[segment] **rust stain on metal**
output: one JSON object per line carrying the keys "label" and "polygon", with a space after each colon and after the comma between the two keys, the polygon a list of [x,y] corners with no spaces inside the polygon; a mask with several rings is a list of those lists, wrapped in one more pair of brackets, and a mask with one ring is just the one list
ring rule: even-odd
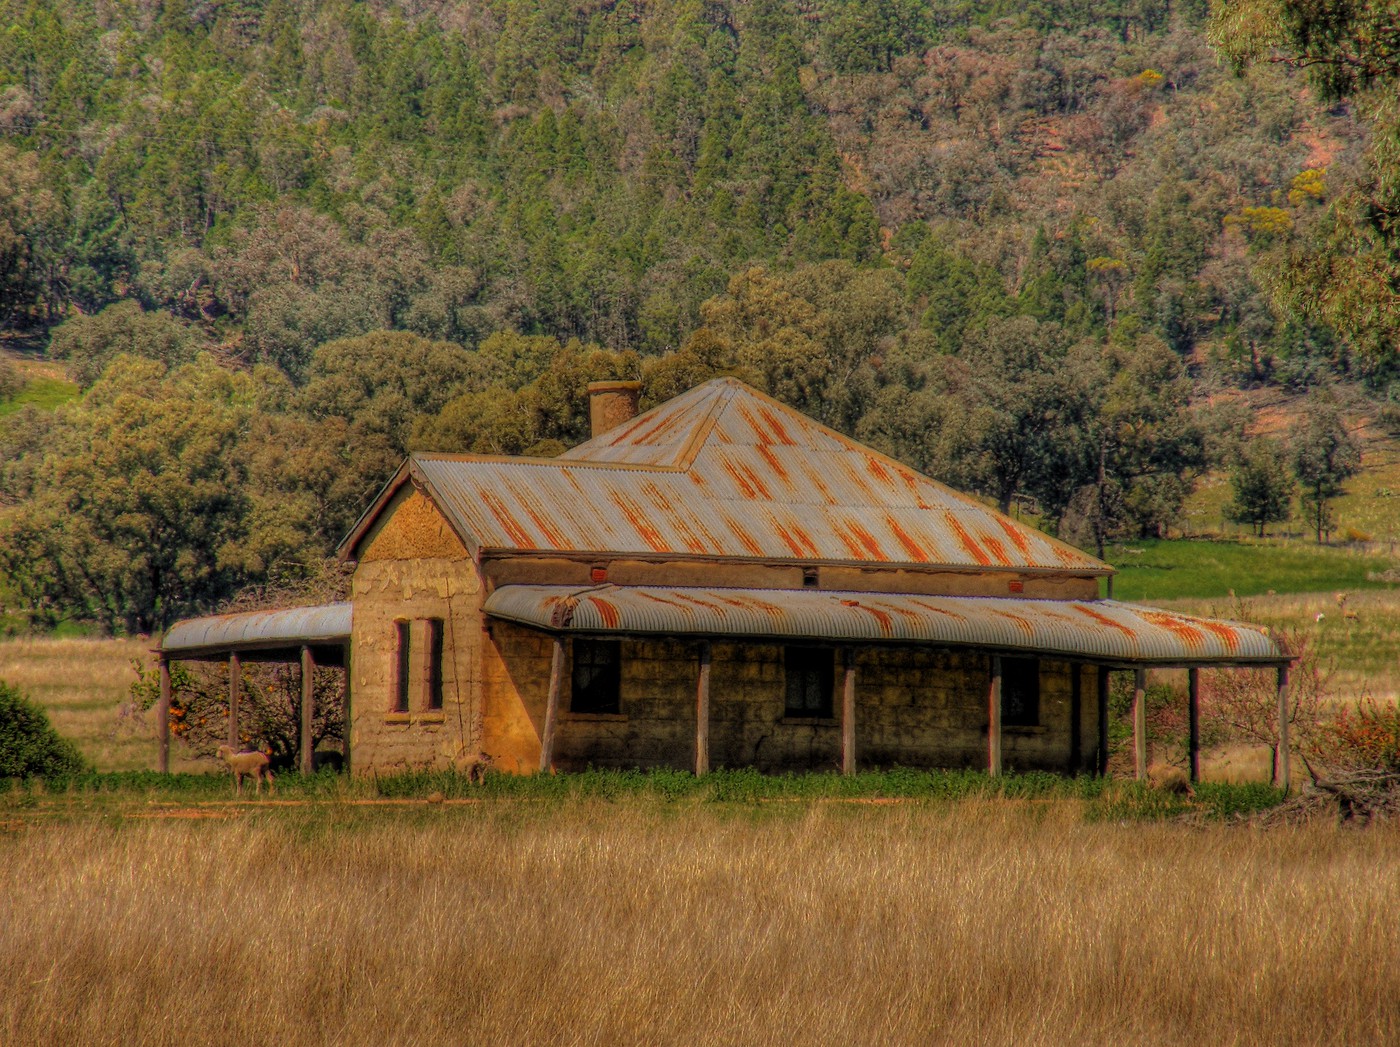
{"label": "rust stain on metal", "polygon": [[966,617],[954,611],[936,605],[920,599],[910,597],[909,602],[928,611],[951,618],[958,621],[967,621]]}
{"label": "rust stain on metal", "polygon": [[750,485],[748,481],[735,463],[727,458],[724,461],[724,469],[736,483],[745,497],[753,500],[757,493],[756,489]]}
{"label": "rust stain on metal", "polygon": [[760,445],[757,450],[760,455],[765,461],[776,476],[784,480],[788,480],[788,474],[786,470],[778,459],[772,452],[768,445]]}
{"label": "rust stain on metal", "polygon": [[1035,629],[1032,623],[1026,619],[1009,611],[993,608],[990,612],[999,617],[1010,621],[1028,637],[1033,637],[1035,633]]}
{"label": "rust stain on metal", "polygon": [[1070,607],[1075,611],[1093,620],[1102,625],[1115,629],[1131,639],[1137,641],[1137,634],[1129,627],[1082,604],[1074,604]]}
{"label": "rust stain on metal", "polygon": [[866,459],[867,469],[871,475],[883,483],[887,484],[891,481],[890,473],[878,459],[874,457],[870,457]]}
{"label": "rust stain on metal", "polygon": [[1011,565],[1012,561],[1008,557],[1004,547],[999,540],[988,534],[983,534],[980,539],[991,555],[1000,565]]}
{"label": "rust stain on metal", "polygon": [[750,534],[731,517],[726,515],[722,518],[728,528],[748,554],[757,557],[762,556],[763,550]]}
{"label": "rust stain on metal", "polygon": [[833,530],[845,546],[853,560],[861,558],[861,549],[859,543],[853,535],[848,534],[846,530],[838,522],[833,524]]}
{"label": "rust stain on metal", "polygon": [[509,510],[502,501],[489,491],[483,491],[481,495],[482,501],[491,513],[493,517],[502,527],[519,548],[535,549],[535,544],[521,525],[512,515]]}
{"label": "rust stain on metal", "polygon": [[703,554],[710,551],[710,547],[691,529],[683,518],[674,511],[667,496],[655,483],[650,482],[642,485],[642,493],[651,500],[657,510],[667,516],[679,534],[684,545],[689,552]]}
{"label": "rust stain on metal", "polygon": [[612,500],[645,543],[653,550],[659,552],[669,551],[668,544],[651,524],[638,506],[633,503],[618,491],[612,491]]}
{"label": "rust stain on metal", "polygon": [[1239,641],[1239,634],[1237,629],[1224,623],[1210,620],[1202,620],[1201,625],[1220,639],[1229,651],[1234,652],[1238,649]]}
{"label": "rust stain on metal", "polygon": [[889,558],[884,553],[875,537],[855,522],[850,522],[850,529],[872,559],[879,561],[885,561]]}
{"label": "rust stain on metal", "polygon": [[591,596],[589,601],[597,610],[601,619],[606,627],[610,629],[616,629],[620,622],[620,616],[616,607],[605,599],[597,596]]}
{"label": "rust stain on metal", "polygon": [[543,511],[539,511],[532,492],[518,489],[515,485],[507,483],[506,488],[514,497],[519,506],[552,548],[563,548],[566,540],[561,531],[554,526]]}
{"label": "rust stain on metal", "polygon": [[795,442],[789,435],[777,414],[765,405],[759,407],[759,413],[772,432],[778,444],[786,446],[795,446]]}
{"label": "rust stain on metal", "polygon": [[973,539],[963,527],[952,512],[945,511],[944,517],[949,527],[965,550],[981,565],[990,566],[990,559],[987,554]]}
{"label": "rust stain on metal", "polygon": [[928,562],[928,557],[923,548],[908,535],[893,516],[886,514],[885,522],[909,557],[915,562]]}
{"label": "rust stain on metal", "polygon": [[885,610],[865,604],[857,600],[841,599],[841,605],[864,612],[874,618],[883,634],[889,636],[893,634],[893,620],[891,615]]}
{"label": "rust stain on metal", "polygon": [[1188,622],[1170,613],[1142,610],[1138,610],[1137,615],[1146,622],[1168,630],[1190,648],[1199,650],[1204,638],[1201,631]]}
{"label": "rust stain on metal", "polygon": [[1028,562],[1033,562],[1031,548],[1024,531],[1012,521],[1004,517],[998,516],[997,523]]}
{"label": "rust stain on metal", "polygon": [[819,552],[810,535],[802,528],[794,523],[790,531],[792,535],[800,545],[803,555],[807,555],[815,558],[819,557]]}

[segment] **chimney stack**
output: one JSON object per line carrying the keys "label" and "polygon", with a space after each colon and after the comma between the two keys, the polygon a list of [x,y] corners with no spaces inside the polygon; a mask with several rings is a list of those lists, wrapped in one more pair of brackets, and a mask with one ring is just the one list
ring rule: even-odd
{"label": "chimney stack", "polygon": [[638,412],[641,388],[641,381],[601,381],[588,383],[587,389],[590,400],[590,414],[591,436],[596,438],[616,428],[636,416]]}

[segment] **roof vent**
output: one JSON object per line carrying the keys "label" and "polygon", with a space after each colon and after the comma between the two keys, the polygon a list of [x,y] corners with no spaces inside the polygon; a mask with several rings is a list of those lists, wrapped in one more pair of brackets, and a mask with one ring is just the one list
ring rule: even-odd
{"label": "roof vent", "polygon": [[638,412],[641,388],[641,381],[601,381],[588,383],[587,389],[590,400],[590,414],[591,436],[596,438],[614,429],[635,417]]}

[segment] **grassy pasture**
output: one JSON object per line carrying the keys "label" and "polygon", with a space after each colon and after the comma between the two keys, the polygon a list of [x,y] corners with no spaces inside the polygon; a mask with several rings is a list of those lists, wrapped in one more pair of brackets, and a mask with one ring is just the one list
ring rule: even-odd
{"label": "grassy pasture", "polygon": [[1361,834],[1324,825],[1262,833],[1234,827],[1084,821],[1074,804],[989,799],[892,805],[685,805],[634,798],[543,804],[511,802],[379,808],[334,804],[308,808],[142,809],[33,822],[0,812],[0,979],[19,990],[0,994],[0,1042],[17,1044],[666,1043],[746,1044],[1395,1043],[1400,1036],[1400,925],[1391,917],[1400,889],[1400,829],[1386,825]]}

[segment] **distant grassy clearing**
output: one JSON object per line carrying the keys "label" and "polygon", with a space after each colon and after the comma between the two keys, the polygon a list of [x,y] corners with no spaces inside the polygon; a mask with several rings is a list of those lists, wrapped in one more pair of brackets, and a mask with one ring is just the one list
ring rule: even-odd
{"label": "distant grassy clearing", "polygon": [[1227,598],[1232,589],[1237,596],[1254,596],[1273,592],[1294,594],[1354,590],[1400,591],[1400,585],[1377,578],[1400,564],[1400,559],[1385,554],[1295,540],[1243,541],[1176,540],[1130,542],[1108,548],[1106,558],[1119,570],[1114,580],[1114,597],[1119,600],[1154,603],[1169,600]]}
{"label": "distant grassy clearing", "polygon": [[1071,805],[977,800],[939,806],[787,806],[700,808],[634,801],[561,804],[259,810],[216,819],[118,821],[97,818],[0,832],[0,978],[23,990],[0,994],[0,1042],[110,1044],[344,1043],[731,1044],[1395,1043],[1400,1035],[1400,924],[1390,917],[1400,889],[1400,838],[1392,825],[1357,834],[1327,825],[1262,833],[1229,828],[1082,822]]}

